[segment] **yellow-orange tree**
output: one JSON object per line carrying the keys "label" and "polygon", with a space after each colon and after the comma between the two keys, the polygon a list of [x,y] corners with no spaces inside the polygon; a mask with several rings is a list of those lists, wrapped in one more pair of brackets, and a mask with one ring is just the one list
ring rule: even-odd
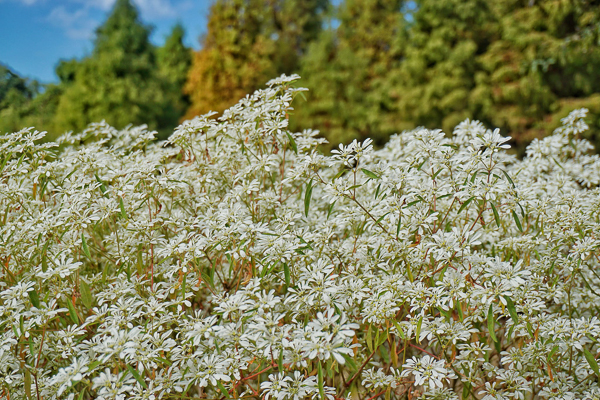
{"label": "yellow-orange tree", "polygon": [[207,33],[203,40],[203,47],[195,54],[185,90],[192,102],[187,114],[188,118],[212,110],[220,112],[232,105],[248,93],[258,88],[267,80],[278,74],[296,72],[300,58],[305,51],[308,43],[314,39],[320,31],[322,17],[328,5],[328,0],[217,0],[212,6],[209,18]]}

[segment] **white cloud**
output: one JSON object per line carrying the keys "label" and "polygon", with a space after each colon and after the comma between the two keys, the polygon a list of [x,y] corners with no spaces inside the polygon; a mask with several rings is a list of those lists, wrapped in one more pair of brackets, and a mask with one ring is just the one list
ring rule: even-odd
{"label": "white cloud", "polygon": [[[98,11],[108,12],[114,4],[116,0],[63,0],[63,4],[56,7],[51,11],[47,18],[49,22],[58,27],[62,28],[69,37],[75,39],[92,39],[95,28],[102,22],[98,17]],[[141,15],[144,20],[156,21],[165,18],[172,18],[177,16],[179,12],[183,11],[190,6],[187,1],[180,2],[177,6],[172,5],[171,0],[132,0],[140,11]],[[27,4],[33,4],[44,0],[15,0]]]}
{"label": "white cloud", "polygon": [[63,29],[70,38],[75,39],[90,39],[92,38],[97,21],[96,21],[90,17],[88,9],[82,8],[72,11],[69,10],[63,6],[58,6],[51,11],[47,18],[48,21],[54,25]]}

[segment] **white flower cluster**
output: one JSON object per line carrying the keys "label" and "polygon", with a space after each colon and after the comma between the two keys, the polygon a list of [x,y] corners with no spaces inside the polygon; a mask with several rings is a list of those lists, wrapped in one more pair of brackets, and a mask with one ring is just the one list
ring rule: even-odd
{"label": "white flower cluster", "polygon": [[36,144],[43,135],[31,128],[0,137],[0,399],[120,399],[263,398],[267,400],[332,399],[596,399],[600,396],[597,356],[600,350],[600,159],[578,135],[585,130],[585,109],[572,113],[552,136],[532,142],[523,161],[506,152],[508,139],[474,121],[463,121],[450,136],[438,130],[419,129],[393,136],[385,148],[374,150],[370,141],[342,146],[330,157],[320,153],[318,131],[289,132],[287,119],[297,90],[291,86],[298,76],[279,78],[215,119],[208,115],[181,124],[167,142],[157,143],[145,126],[118,131],[104,123],[93,124],[81,133],[64,135],[56,143]]}

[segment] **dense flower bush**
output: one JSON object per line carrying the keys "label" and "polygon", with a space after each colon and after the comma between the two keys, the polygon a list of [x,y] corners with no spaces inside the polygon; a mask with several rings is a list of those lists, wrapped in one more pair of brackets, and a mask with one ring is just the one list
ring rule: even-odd
{"label": "dense flower bush", "polygon": [[598,399],[599,306],[600,158],[590,154],[591,145],[577,136],[586,129],[584,109],[573,112],[553,135],[530,145],[523,161],[508,153],[507,138],[475,121],[463,121],[450,136],[438,130],[419,129],[394,136],[382,150],[374,150],[369,141],[342,146],[330,156],[319,154],[317,132],[292,133],[286,128],[293,98],[302,90],[289,86],[297,77],[281,76],[216,119],[205,116],[181,124],[167,142],[154,143],[154,133],[140,127],[117,130],[100,122],[77,134],[68,134],[51,144],[35,144],[44,135],[29,128],[0,139],[0,396],[8,399],[122,399],[259,398],[270,399],[461,399]]}

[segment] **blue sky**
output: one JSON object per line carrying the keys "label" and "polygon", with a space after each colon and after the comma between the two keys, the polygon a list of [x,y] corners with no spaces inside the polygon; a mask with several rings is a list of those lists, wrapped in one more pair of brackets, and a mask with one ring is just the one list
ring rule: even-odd
{"label": "blue sky", "polygon": [[[63,58],[83,57],[92,50],[92,41],[95,28],[104,21],[115,0],[0,0],[0,63],[7,65],[21,75],[40,80],[45,83],[57,81],[54,70],[58,61]],[[145,23],[154,27],[151,39],[155,44],[162,44],[175,23],[181,22],[186,30],[186,44],[199,49],[199,38],[205,31],[211,0],[132,0],[137,6]]]}

